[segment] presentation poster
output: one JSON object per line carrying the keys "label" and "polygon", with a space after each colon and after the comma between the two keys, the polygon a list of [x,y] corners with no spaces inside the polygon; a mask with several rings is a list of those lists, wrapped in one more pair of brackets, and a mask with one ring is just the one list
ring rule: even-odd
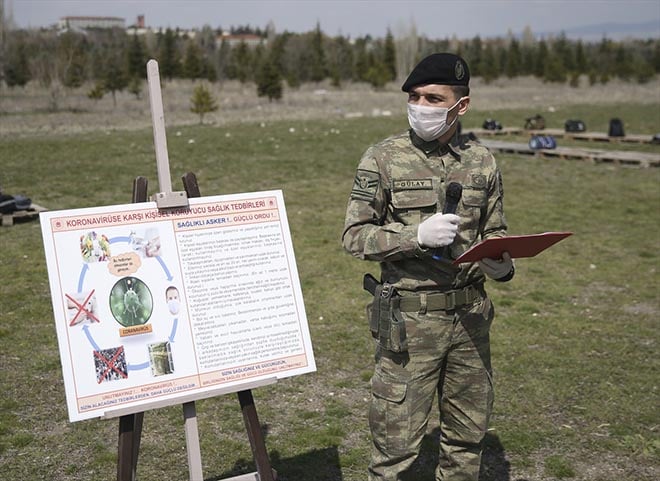
{"label": "presentation poster", "polygon": [[222,389],[241,391],[241,384],[314,372],[316,368],[283,198],[281,190],[190,199],[188,208],[159,210],[154,202],[45,212],[40,217],[69,416],[71,422],[103,416],[114,409],[137,413],[150,403],[176,404],[178,398],[206,397]]}

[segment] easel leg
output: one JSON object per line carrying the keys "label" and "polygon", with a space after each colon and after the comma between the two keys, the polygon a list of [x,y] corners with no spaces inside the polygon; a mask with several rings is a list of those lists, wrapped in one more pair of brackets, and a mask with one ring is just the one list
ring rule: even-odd
{"label": "easel leg", "polygon": [[201,454],[198,431],[195,402],[191,401],[183,404],[183,411],[187,450],[190,481],[203,481]]}
{"label": "easel leg", "polygon": [[265,445],[263,435],[257,414],[251,390],[246,390],[237,392],[241,407],[245,424],[257,469],[260,481],[275,481],[275,479]]}
{"label": "easel leg", "polygon": [[117,481],[134,481],[136,477],[136,473],[143,421],[144,413],[143,412],[121,416],[119,424],[118,465],[117,463]]}
{"label": "easel leg", "polygon": [[[271,466],[257,414],[251,390],[244,390],[237,393],[241,407],[245,424],[257,469],[257,476],[259,481],[276,481],[277,476]],[[118,481],[134,481],[142,424],[143,412],[135,415],[122,416],[120,420],[120,434],[118,476]],[[195,402],[183,403],[183,412],[187,447],[190,481],[202,481],[203,477]],[[147,178],[139,177],[134,180],[133,191],[133,202],[143,202],[147,200]],[[187,173],[182,178],[188,198],[201,196],[195,173]],[[137,434],[132,434],[123,442],[122,432],[132,433],[134,429]],[[254,473],[250,475],[241,476],[231,479],[251,479]],[[130,459],[130,462],[123,460]]]}
{"label": "easel leg", "polygon": [[[117,481],[134,481],[136,477],[137,464],[143,423],[144,413],[138,413],[120,416],[119,427],[118,458],[117,467]],[[132,203],[146,202],[147,198],[147,189],[148,183],[145,177],[140,176],[135,178],[133,184]]]}

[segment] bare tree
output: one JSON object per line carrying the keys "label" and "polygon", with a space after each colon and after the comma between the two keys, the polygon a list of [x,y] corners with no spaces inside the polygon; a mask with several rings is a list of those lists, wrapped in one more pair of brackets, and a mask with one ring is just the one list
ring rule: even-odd
{"label": "bare tree", "polygon": [[419,53],[419,39],[415,22],[412,18],[406,26],[402,21],[398,26],[395,43],[396,49],[396,66],[398,81],[403,81],[408,74],[417,62]]}
{"label": "bare tree", "polygon": [[35,44],[34,53],[30,59],[29,66],[32,78],[38,81],[41,85],[49,90],[49,109],[55,111],[59,109],[60,102],[65,93],[65,87],[75,87],[81,85],[83,80],[81,69],[83,68],[80,57],[81,53],[79,48],[77,35],[70,33],[60,36],[53,32],[49,32],[34,37]]}

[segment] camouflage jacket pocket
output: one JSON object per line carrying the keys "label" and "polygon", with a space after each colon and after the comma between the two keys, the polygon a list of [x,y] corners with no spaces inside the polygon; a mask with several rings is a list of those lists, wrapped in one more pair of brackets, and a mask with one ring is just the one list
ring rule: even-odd
{"label": "camouflage jacket pocket", "polygon": [[391,203],[393,208],[393,214],[396,220],[406,225],[419,224],[423,214],[432,214],[436,212],[437,206],[437,193],[433,190],[400,190],[398,191],[393,191]]}

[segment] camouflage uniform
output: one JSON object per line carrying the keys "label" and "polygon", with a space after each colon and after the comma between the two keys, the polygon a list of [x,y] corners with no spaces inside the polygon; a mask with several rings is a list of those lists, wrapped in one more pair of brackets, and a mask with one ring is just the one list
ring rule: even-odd
{"label": "camouflage uniform", "polygon": [[[372,459],[369,468],[369,480],[397,481],[418,455],[436,391],[439,399],[441,429],[440,460],[436,473],[437,480],[478,480],[482,441],[487,429],[493,398],[489,343],[489,329],[495,312],[483,288],[484,276],[476,263],[453,267],[450,261],[484,238],[506,235],[506,223],[503,212],[501,175],[494,158],[487,149],[474,141],[465,140],[459,145],[456,136],[452,145],[440,145],[438,141],[424,142],[411,131],[387,139],[369,148],[360,161],[347,209],[343,239],[345,249],[358,258],[379,261],[381,268],[381,281],[393,283],[402,299],[412,300],[413,309],[402,309],[409,349],[398,354],[377,346],[375,371],[371,381],[372,397],[369,418],[373,441]],[[463,194],[456,213],[461,217],[458,233],[451,247],[443,251],[440,259],[434,258],[434,251],[420,247],[416,239],[419,222],[443,210],[446,184],[456,181],[463,186]],[[445,299],[443,309],[433,308],[433,297]],[[441,293],[454,292],[446,297]]]}

